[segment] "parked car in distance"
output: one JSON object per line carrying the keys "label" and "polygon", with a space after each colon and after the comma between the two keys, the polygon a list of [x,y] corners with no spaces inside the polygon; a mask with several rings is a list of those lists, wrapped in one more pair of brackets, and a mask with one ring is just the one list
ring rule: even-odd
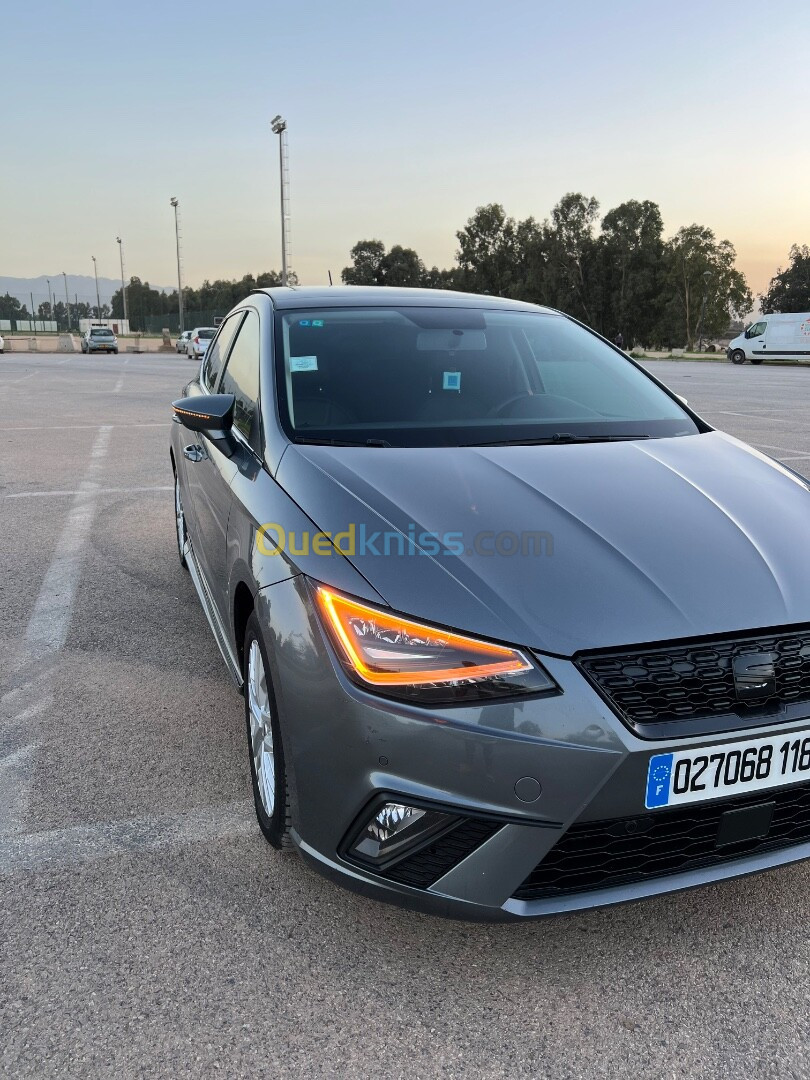
{"label": "parked car in distance", "polygon": [[757,366],[765,360],[810,360],[810,312],[763,315],[742,333],[728,344],[727,355],[733,364],[742,365],[747,359]]}
{"label": "parked car in distance", "polygon": [[[243,690],[249,764],[258,824],[272,846],[295,849],[317,869],[352,888],[407,906],[462,918],[519,919],[648,897],[810,858],[810,579],[801,538],[810,532],[810,483],[794,471],[713,428],[630,357],[566,315],[519,301],[430,290],[324,287],[257,290],[230,312],[174,411],[170,444],[178,548],[234,682]],[[187,703],[201,726],[222,723],[213,704]]]}
{"label": "parked car in distance", "polygon": [[190,336],[187,345],[187,355],[192,358],[198,360],[202,359],[205,355],[209,345],[217,332],[216,328],[208,327],[199,327],[190,331]]}
{"label": "parked car in distance", "polygon": [[192,331],[186,330],[181,333],[177,339],[175,345],[177,353],[187,353],[188,344],[191,337]]}
{"label": "parked car in distance", "polygon": [[0,354],[3,354],[4,350],[4,340],[1,334],[0,337]]}
{"label": "parked car in distance", "polygon": [[82,353],[103,352],[117,354],[119,350],[117,338],[112,330],[106,327],[92,327],[84,333],[81,342]]}

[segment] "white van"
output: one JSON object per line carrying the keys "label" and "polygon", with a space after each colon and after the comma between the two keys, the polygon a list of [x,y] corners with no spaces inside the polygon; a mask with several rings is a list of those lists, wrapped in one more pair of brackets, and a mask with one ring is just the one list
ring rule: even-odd
{"label": "white van", "polygon": [[744,333],[731,341],[727,350],[727,356],[734,364],[742,364],[747,360],[759,365],[764,359],[785,360],[810,360],[810,312],[800,313],[772,314],[763,316],[747,328]]}

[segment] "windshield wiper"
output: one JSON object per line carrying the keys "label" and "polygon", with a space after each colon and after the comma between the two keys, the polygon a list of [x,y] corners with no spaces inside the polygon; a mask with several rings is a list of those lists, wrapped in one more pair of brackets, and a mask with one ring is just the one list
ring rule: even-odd
{"label": "windshield wiper", "polygon": [[356,441],[348,441],[333,439],[326,439],[312,438],[300,435],[295,437],[295,442],[299,444],[344,447],[352,446],[357,447],[362,446],[384,448],[393,446],[390,442],[380,439],[368,439],[362,442]]}
{"label": "windshield wiper", "polygon": [[559,432],[549,436],[534,438],[502,441],[474,444],[480,446],[531,445],[545,445],[581,443],[622,442],[626,441],[645,440],[651,438],[649,434],[627,435],[581,435],[563,432]]}

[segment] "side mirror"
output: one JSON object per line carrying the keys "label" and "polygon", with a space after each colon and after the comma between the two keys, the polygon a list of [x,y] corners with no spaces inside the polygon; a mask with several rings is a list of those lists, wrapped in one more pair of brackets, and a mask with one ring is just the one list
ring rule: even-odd
{"label": "side mirror", "polygon": [[183,398],[172,402],[173,420],[190,430],[205,433],[227,457],[232,457],[235,445],[231,432],[233,422],[235,399],[234,394],[216,394]]}
{"label": "side mirror", "polygon": [[746,339],[750,339],[751,335],[751,333],[750,328],[744,332],[744,336]]}

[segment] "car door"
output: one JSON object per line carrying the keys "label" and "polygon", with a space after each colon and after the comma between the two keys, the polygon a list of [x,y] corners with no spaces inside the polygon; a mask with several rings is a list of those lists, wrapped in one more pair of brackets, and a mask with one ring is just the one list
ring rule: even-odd
{"label": "car door", "polygon": [[263,440],[259,406],[260,329],[258,313],[253,309],[248,309],[232,344],[217,390],[221,394],[233,394],[235,401],[232,434],[236,449],[230,461],[233,468],[229,482],[229,506],[228,535],[221,551],[222,565],[218,571],[217,584],[220,589],[217,599],[224,621],[229,617],[228,561],[228,544],[233,516],[243,514],[243,508],[234,496],[233,486],[241,479],[255,480],[262,467]]}
{"label": "car door", "polygon": [[767,355],[767,329],[768,325],[767,321],[761,320],[749,329],[751,357],[756,358]]}
{"label": "car door", "polygon": [[[227,529],[231,495],[230,484],[238,465],[217,447],[215,441],[200,432],[192,432],[184,428],[183,463],[187,496],[192,511],[187,516],[187,525],[195,558],[211,597],[222,614],[222,596],[228,589],[224,581]],[[223,368],[244,315],[241,309],[225,320],[202,365],[198,390],[203,393],[217,393]]]}
{"label": "car door", "polygon": [[228,526],[228,569],[230,574],[238,561],[244,566],[251,566],[257,528],[264,523],[260,509],[272,504],[272,499],[268,500],[265,485],[277,486],[264,467],[264,449],[260,399],[261,337],[260,317],[256,309],[249,309],[232,348],[220,385],[220,392],[234,395],[235,403],[233,433],[242,451],[233,455],[238,467],[232,482],[233,497]]}

